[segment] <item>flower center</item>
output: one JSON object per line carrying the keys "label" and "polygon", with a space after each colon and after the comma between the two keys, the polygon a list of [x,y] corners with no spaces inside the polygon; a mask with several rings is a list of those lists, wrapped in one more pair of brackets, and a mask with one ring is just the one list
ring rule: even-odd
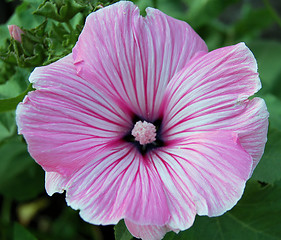
{"label": "flower center", "polygon": [[151,123],[149,123],[145,121],[137,121],[135,125],[131,132],[131,134],[135,137],[135,141],[140,141],[138,142],[142,145],[145,145],[154,142],[156,139],[156,127]]}

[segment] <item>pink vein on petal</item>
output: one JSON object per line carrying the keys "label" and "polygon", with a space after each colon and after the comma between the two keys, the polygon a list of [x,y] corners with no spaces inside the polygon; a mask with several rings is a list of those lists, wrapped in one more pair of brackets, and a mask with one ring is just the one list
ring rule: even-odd
{"label": "pink vein on petal", "polygon": [[108,146],[111,146],[118,142],[126,132],[131,123],[128,112],[126,108],[121,108],[113,102],[103,96],[93,85],[88,83],[83,79],[77,76],[72,60],[72,55],[68,56],[50,65],[44,67],[36,68],[30,77],[30,80],[38,90],[29,93],[25,99],[24,103],[20,103],[17,109],[17,122],[19,129],[19,133],[23,134],[28,143],[29,152],[44,169],[49,172],[57,172],[63,175],[68,175],[91,160]]}
{"label": "pink vein on petal", "polygon": [[170,219],[170,213],[168,209],[166,197],[156,172],[147,161],[149,159],[144,159],[131,144],[127,143],[121,145],[114,150],[102,155],[93,162],[86,165],[79,171],[72,176],[67,185],[67,201],[69,205],[75,209],[80,209],[80,215],[85,220],[95,224],[116,224],[120,219],[125,218],[131,221],[143,224],[164,225]]}
{"label": "pink vein on petal", "polygon": [[232,46],[218,49],[191,60],[189,65],[184,69],[178,73],[170,83],[166,91],[165,100],[162,106],[166,110],[163,121],[163,136],[168,142],[180,141],[181,138],[195,132],[204,131],[225,130],[237,132],[241,143],[245,150],[250,153],[254,160],[253,170],[262,155],[266,140],[268,121],[268,113],[264,101],[258,97],[251,100],[246,99],[260,89],[261,84],[256,71],[257,69],[255,60],[252,54],[245,45],[242,43]]}
{"label": "pink vein on petal", "polygon": [[146,18],[140,16],[138,8],[130,2],[120,2],[109,8],[104,8],[89,16],[86,22],[85,27],[73,51],[75,64],[79,75],[90,81],[94,81],[99,89],[121,104],[126,105],[135,114],[143,117],[148,120],[153,121],[159,117],[159,109],[163,96],[164,90],[172,76],[185,66],[193,55],[201,51],[207,51],[207,47],[203,41],[191,28],[188,24],[174,19],[155,9],[148,8]]}

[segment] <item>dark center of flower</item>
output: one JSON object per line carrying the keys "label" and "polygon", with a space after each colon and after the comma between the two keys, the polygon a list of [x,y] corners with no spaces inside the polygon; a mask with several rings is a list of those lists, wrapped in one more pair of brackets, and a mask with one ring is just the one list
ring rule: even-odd
{"label": "dark center of flower", "polygon": [[148,122],[143,119],[138,118],[140,117],[135,117],[133,121],[134,125],[133,127],[123,139],[126,141],[131,143],[135,145],[142,155],[144,155],[149,151],[156,148],[163,146],[164,146],[164,143],[161,138],[161,125],[162,121],[158,120],[153,122]]}

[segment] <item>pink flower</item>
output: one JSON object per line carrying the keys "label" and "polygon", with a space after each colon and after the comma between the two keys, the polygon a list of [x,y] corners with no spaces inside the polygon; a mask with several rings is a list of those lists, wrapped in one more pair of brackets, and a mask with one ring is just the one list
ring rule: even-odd
{"label": "pink flower", "polygon": [[72,208],[80,210],[80,215],[84,220],[94,224],[115,224],[123,218],[129,230],[134,236],[146,239],[161,239],[167,231],[178,231],[187,229],[192,225],[196,214],[212,216],[219,216],[234,206],[241,197],[246,183],[261,158],[266,140],[268,121],[268,113],[264,101],[259,98],[247,99],[261,88],[255,58],[248,48],[242,43],[208,52],[205,43],[192,29],[188,24],[174,19],[155,9],[148,8],[146,17],[140,16],[138,8],[130,2],[120,2],[93,13],[87,18],[85,26],[71,54],[50,65],[36,68],[30,77],[30,81],[37,90],[29,93],[17,109],[17,121],[19,132],[25,136],[31,156],[46,170],[46,189],[49,194],[66,191],[66,201]]}
{"label": "pink flower", "polygon": [[8,25],[8,29],[11,37],[15,39],[16,41],[21,42],[22,42],[22,40],[21,35],[25,33],[16,25]]}

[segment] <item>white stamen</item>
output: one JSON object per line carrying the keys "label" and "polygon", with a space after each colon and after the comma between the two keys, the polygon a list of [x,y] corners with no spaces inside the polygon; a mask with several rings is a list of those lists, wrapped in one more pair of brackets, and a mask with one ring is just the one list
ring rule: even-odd
{"label": "white stamen", "polygon": [[143,145],[151,143],[155,141],[156,139],[156,129],[154,125],[145,121],[137,121],[131,133],[135,138],[136,141],[139,141],[140,144]]}

